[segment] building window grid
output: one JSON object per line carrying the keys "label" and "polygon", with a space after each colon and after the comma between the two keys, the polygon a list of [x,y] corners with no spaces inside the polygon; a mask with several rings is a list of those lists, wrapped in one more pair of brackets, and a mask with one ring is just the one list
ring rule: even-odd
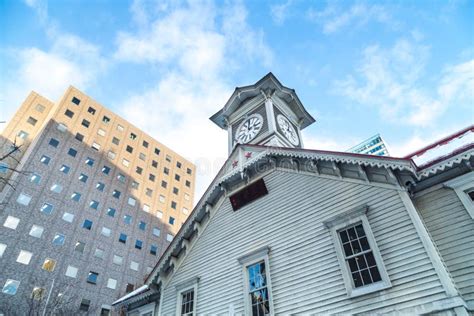
{"label": "building window grid", "polygon": [[255,316],[266,315],[270,314],[270,304],[268,286],[267,281],[265,261],[263,260],[256,263],[247,266],[248,280],[249,281],[248,288],[249,292],[252,315]]}
{"label": "building window grid", "polygon": [[194,315],[194,288],[185,291],[181,293],[181,315],[190,316]]}

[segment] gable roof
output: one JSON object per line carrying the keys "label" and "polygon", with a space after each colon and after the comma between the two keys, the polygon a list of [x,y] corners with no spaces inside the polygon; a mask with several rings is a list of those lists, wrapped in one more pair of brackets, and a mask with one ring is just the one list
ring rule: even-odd
{"label": "gable roof", "polygon": [[220,127],[224,129],[226,128],[226,119],[240,107],[245,100],[260,95],[268,90],[274,91],[281,99],[285,100],[290,107],[294,112],[300,121],[300,130],[315,122],[315,119],[308,113],[297,95],[295,90],[284,86],[280,82],[270,71],[269,73],[259,80],[255,84],[241,87],[236,87],[233,93],[222,109],[210,117],[211,122],[212,121]]}

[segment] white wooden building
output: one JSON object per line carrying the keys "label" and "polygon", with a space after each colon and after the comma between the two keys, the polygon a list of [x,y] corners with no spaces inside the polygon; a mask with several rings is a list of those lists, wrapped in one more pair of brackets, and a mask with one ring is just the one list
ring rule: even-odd
{"label": "white wooden building", "polygon": [[415,314],[438,313],[445,315],[467,315],[474,312],[474,157],[473,126],[405,158],[381,157],[357,154],[304,149],[300,131],[315,121],[304,108],[294,90],[285,87],[270,73],[253,85],[237,88],[222,110],[211,117],[212,121],[229,132],[229,157],[142,287],[115,302],[114,306],[130,315],[202,315],[369,314]]}

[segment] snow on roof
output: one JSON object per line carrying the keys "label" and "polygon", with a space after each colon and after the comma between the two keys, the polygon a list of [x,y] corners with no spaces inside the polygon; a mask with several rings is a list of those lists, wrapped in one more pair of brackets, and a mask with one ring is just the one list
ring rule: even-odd
{"label": "snow on roof", "polygon": [[148,289],[148,285],[144,285],[138,288],[124,296],[120,298],[116,301],[111,304],[114,305],[115,305],[128,299],[132,297],[142,293],[143,292],[144,292]]}
{"label": "snow on roof", "polygon": [[439,161],[452,155],[461,150],[474,145],[474,126],[472,126],[459,132],[449,136],[414,153],[408,157],[413,160],[419,169],[420,168],[425,167]]}

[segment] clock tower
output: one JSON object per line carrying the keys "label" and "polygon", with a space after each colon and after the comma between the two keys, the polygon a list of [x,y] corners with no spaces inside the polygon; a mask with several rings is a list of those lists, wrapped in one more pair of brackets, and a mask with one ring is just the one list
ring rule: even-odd
{"label": "clock tower", "polygon": [[237,87],[230,98],[221,110],[209,118],[218,126],[228,131],[228,145],[229,155],[237,144],[252,144],[283,147],[303,148],[303,144],[300,131],[316,121],[306,110],[296,94],[295,90],[283,86],[272,73],[269,73],[253,85]]}

